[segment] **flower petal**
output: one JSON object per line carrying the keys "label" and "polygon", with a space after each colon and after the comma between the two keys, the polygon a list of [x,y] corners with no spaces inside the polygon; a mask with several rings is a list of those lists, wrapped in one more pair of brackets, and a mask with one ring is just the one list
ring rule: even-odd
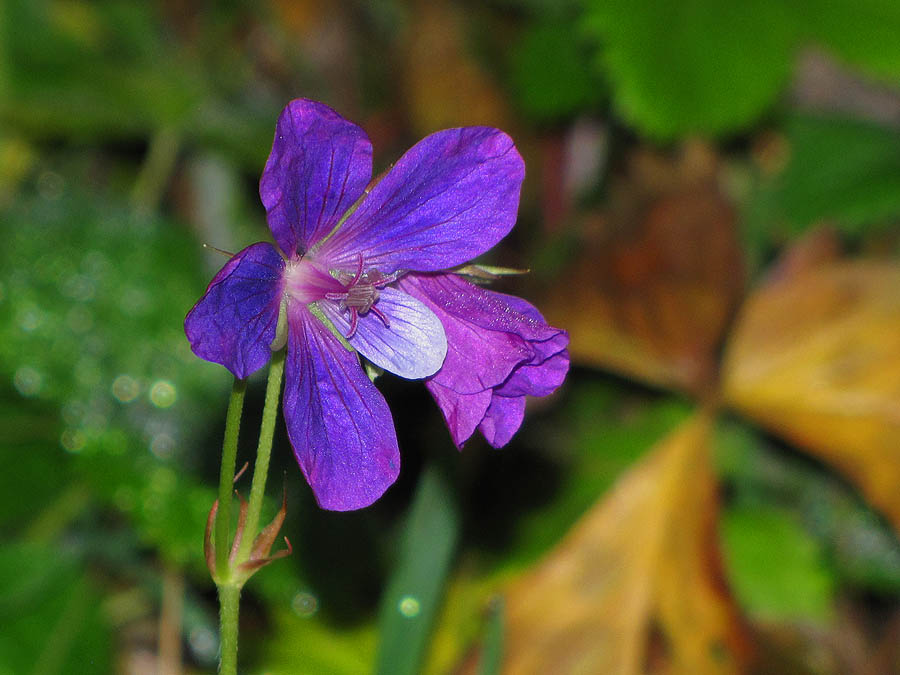
{"label": "flower petal", "polygon": [[398,477],[400,462],[396,436],[388,405],[380,393],[364,373],[356,354],[346,350],[327,328],[302,305],[295,304],[288,309],[289,335],[284,397],[284,411],[288,434],[296,456],[320,506],[325,509],[343,511],[362,508],[374,502]]}
{"label": "flower petal", "polygon": [[548,346],[552,341],[554,348],[562,344],[558,352],[536,363],[520,365],[506,382],[494,391],[503,396],[546,396],[556,390],[562,383],[568,371],[570,361],[568,352],[565,348],[568,342],[567,334],[564,340],[548,341]]}
{"label": "flower petal", "polygon": [[434,398],[444,417],[454,443],[459,449],[469,439],[483,419],[492,399],[492,391],[488,389],[472,394],[460,394],[449,388],[442,385],[434,379],[426,380],[426,386]]}
{"label": "flower petal", "polygon": [[495,448],[499,448],[507,444],[520,427],[524,419],[525,403],[525,398],[521,396],[517,397],[509,397],[499,396],[495,394],[483,418],[478,427],[489,444]]}
{"label": "flower petal", "polygon": [[371,177],[372,148],[367,136],[363,130],[324,104],[304,99],[296,99],[285,107],[278,120],[272,149],[260,181],[260,196],[266,209],[269,226],[278,245],[288,257],[305,252],[310,245],[330,232],[344,213],[362,194]]}
{"label": "flower petal", "polygon": [[[380,289],[380,295],[375,307],[387,320],[387,325],[373,310],[358,316],[356,332],[348,340],[353,347],[374,364],[401,377],[409,379],[420,379],[434,374],[440,369],[447,352],[447,341],[442,324],[436,315],[421,302],[403,292],[390,288]],[[340,309],[336,302],[320,301],[319,305],[341,334],[347,335],[350,331],[350,311]]]}
{"label": "flower petal", "polygon": [[444,326],[448,344],[448,353],[443,366],[434,378],[441,384],[463,394],[469,394],[502,384],[519,364],[532,361],[536,355],[530,340],[547,340],[561,332],[549,326],[543,320],[519,313],[511,308],[508,296],[485,290],[451,274],[425,275],[410,274],[402,278],[398,284],[401,289],[420,299],[436,313]]}
{"label": "flower petal", "polygon": [[464,263],[495,245],[509,232],[516,220],[520,189],[524,176],[524,164],[510,137],[495,128],[469,127],[441,131],[426,137],[403,155],[383,179],[375,185],[359,207],[323,246],[322,253],[333,267],[354,268],[359,253],[368,265],[386,274],[399,270],[436,271]]}
{"label": "flower petal", "polygon": [[224,365],[238,378],[245,378],[267,363],[271,355],[270,346],[275,337],[282,287],[283,259],[270,243],[257,243],[246,248],[234,256],[216,275],[210,283],[206,292],[186,316],[184,326],[186,335],[195,354],[203,359]]}

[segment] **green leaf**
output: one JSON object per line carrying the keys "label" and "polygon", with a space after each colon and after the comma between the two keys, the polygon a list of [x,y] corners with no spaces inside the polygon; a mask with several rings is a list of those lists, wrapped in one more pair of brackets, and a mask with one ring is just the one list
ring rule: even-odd
{"label": "green leaf", "polygon": [[459,533],[459,514],[452,495],[437,469],[429,468],[422,476],[406,524],[398,562],[382,600],[379,616],[379,644],[375,672],[380,675],[414,675],[420,671],[436,615],[439,609]]}
{"label": "green leaf", "polygon": [[605,94],[604,89],[589,67],[590,56],[583,41],[579,39],[577,28],[572,21],[551,18],[531,26],[523,35],[512,51],[511,76],[513,90],[520,107],[529,116],[539,122],[552,122],[575,114],[600,102]]}
{"label": "green leaf", "polygon": [[787,130],[790,152],[789,164],[776,183],[773,206],[781,210],[793,231],[798,232],[819,221],[826,220],[847,232],[858,233],[865,226],[900,217],[900,132],[868,123],[837,118],[799,117],[790,122]]}
{"label": "green leaf", "polygon": [[812,44],[833,50],[841,57],[875,75],[895,81],[900,78],[900,5],[892,0],[813,2],[807,0],[724,2],[713,0],[689,0],[677,3],[662,3],[651,0],[586,0],[585,27],[598,41],[597,63],[612,85],[614,103],[626,120],[650,136],[665,140],[690,133],[721,134],[737,131],[756,121],[776,100],[793,68],[795,52]]}
{"label": "green leaf", "polygon": [[720,528],[727,571],[733,589],[742,607],[756,617],[769,620],[784,620],[803,619],[819,621],[826,621],[830,614],[836,582],[832,571],[826,566],[823,554],[816,540],[809,535],[785,512],[771,507],[724,509],[720,523]]}
{"label": "green leaf", "polygon": [[33,673],[43,675],[84,675],[110,672],[110,637],[99,597],[78,561],[58,549],[28,544],[8,544],[0,549],[0,588],[4,588],[0,602],[0,673]]}
{"label": "green leaf", "polygon": [[894,0],[845,0],[841,2],[797,2],[806,33],[812,40],[829,47],[843,59],[878,77],[895,82],[900,81],[900,42],[896,39],[900,31],[900,4]]}
{"label": "green leaf", "polygon": [[792,15],[783,3],[758,0],[734,3],[715,0],[689,0],[677,3],[662,3],[651,0],[587,0],[586,27],[600,42],[598,62],[612,83],[615,104],[627,120],[651,136],[669,138],[688,133],[718,134],[734,130],[756,119],[774,100],[789,75],[797,28]]}

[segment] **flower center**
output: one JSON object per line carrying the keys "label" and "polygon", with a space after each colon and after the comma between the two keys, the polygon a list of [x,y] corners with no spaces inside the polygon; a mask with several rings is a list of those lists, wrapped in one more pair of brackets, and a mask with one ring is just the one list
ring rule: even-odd
{"label": "flower center", "polygon": [[371,311],[383,322],[386,327],[390,326],[388,317],[375,306],[379,298],[379,290],[397,279],[397,274],[384,276],[376,269],[364,270],[363,260],[361,254],[358,258],[355,274],[347,273],[338,274],[344,278],[337,278],[329,273],[327,269],[310,259],[304,258],[288,261],[284,273],[285,291],[291,299],[307,304],[325,299],[339,303],[340,308],[350,311],[350,326],[348,334],[344,337],[350,338],[355,334],[358,323],[358,317]]}
{"label": "flower center", "polygon": [[309,304],[326,298],[329,294],[342,291],[344,287],[342,283],[330,275],[327,270],[309,259],[303,258],[296,260],[288,261],[284,272],[285,290],[289,297],[304,304]]}

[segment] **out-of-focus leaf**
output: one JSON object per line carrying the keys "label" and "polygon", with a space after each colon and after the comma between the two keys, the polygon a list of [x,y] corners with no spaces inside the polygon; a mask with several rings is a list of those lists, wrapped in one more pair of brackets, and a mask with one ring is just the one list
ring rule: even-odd
{"label": "out-of-focus leaf", "polygon": [[614,102],[629,121],[650,135],[667,138],[688,133],[718,133],[733,130],[753,120],[770,105],[788,76],[796,29],[791,15],[783,3],[756,0],[734,3],[700,0],[676,3],[662,3],[651,0],[587,0],[586,26],[600,42],[599,62],[613,85]]}
{"label": "out-of-focus leaf", "polygon": [[752,295],[744,306],[725,358],[723,382],[725,400],[732,406],[836,467],[857,485],[871,503],[881,510],[900,531],[900,383],[900,266],[886,262],[862,261],[837,264],[768,284]]}
{"label": "out-of-focus leaf", "polygon": [[423,474],[408,519],[397,565],[383,597],[379,617],[379,646],[375,672],[381,675],[414,675],[420,672],[434,620],[439,608],[458,535],[459,517],[454,500],[438,471],[432,467]]}
{"label": "out-of-focus leaf", "polygon": [[54,430],[56,437],[38,448],[48,464],[64,467],[91,487],[92,494],[133,517],[143,540],[161,549],[173,562],[197,561],[197,537],[215,495],[187,470],[198,459],[190,450],[203,432],[196,413],[218,383],[225,402],[226,374],[209,367],[191,354],[182,330],[183,316],[202,291],[205,282],[199,247],[183,229],[165,220],[138,217],[111,198],[71,193],[62,175],[47,171],[38,180],[39,196],[27,196],[2,214],[4,245],[0,251],[0,266],[5,271],[0,309],[10,319],[0,323],[0,376],[12,382],[22,397],[34,400],[53,421],[41,427],[41,434]]}
{"label": "out-of-focus leaf", "polygon": [[863,226],[882,223],[887,220],[900,218],[900,132],[865,122],[834,118],[801,117],[792,120],[787,130],[790,158],[784,173],[777,178],[770,207],[776,210],[770,217],[787,219],[790,230],[802,230],[818,221],[827,221],[849,232],[859,232]]}
{"label": "out-of-focus leaf", "polygon": [[563,673],[585,672],[634,674],[644,672],[646,667],[688,673],[739,673],[746,657],[746,644],[733,603],[722,586],[714,540],[718,507],[709,454],[710,419],[701,413],[658,444],[651,454],[621,479],[610,495],[585,516],[555,551],[532,571],[517,581],[508,592],[505,672]]}
{"label": "out-of-focus leaf", "polygon": [[508,129],[509,112],[497,86],[473,57],[463,34],[465,24],[463,9],[445,1],[417,2],[410,14],[404,61],[404,83],[413,129],[422,136],[440,129],[468,125],[485,125]]}
{"label": "out-of-focus leaf", "polygon": [[774,508],[755,507],[749,508],[725,509],[720,528],[722,536],[724,559],[734,593],[742,608],[755,617],[766,620],[815,620],[821,622],[829,618],[836,581],[832,570],[825,565],[824,554],[818,542],[802,529],[787,513]]}
{"label": "out-of-focus leaf", "polygon": [[512,53],[512,84],[520,107],[532,118],[538,121],[556,121],[594,106],[602,99],[604,92],[597,78],[592,73],[587,63],[589,58],[578,38],[577,29],[573,22],[561,18],[545,20],[530,27],[519,40]]}
{"label": "out-of-focus leaf", "polygon": [[52,548],[29,544],[5,544],[0,550],[0,623],[0,673],[39,673],[43,675],[91,675],[110,672],[109,633],[98,596],[77,560]]}
{"label": "out-of-focus leaf", "polygon": [[803,30],[810,38],[833,49],[841,58],[861,67],[869,73],[895,82],[900,81],[900,44],[895,38],[900,30],[900,4],[891,0],[842,0],[835,2],[815,3],[811,6],[802,1],[797,3],[798,10],[803,13],[801,17]]}
{"label": "out-of-focus leaf", "polygon": [[717,134],[736,130],[756,120],[776,99],[789,74],[796,49],[813,43],[836,50],[842,57],[879,76],[895,80],[900,77],[900,48],[893,36],[900,32],[900,7],[892,0],[838,1],[812,4],[802,0],[775,2],[756,0],[734,3],[699,0],[663,4],[652,0],[587,0],[586,26],[599,40],[599,64],[612,83],[614,101],[627,119],[644,132],[656,137],[669,138],[691,133]]}
{"label": "out-of-focus leaf", "polygon": [[504,647],[503,642],[505,627],[504,616],[505,612],[502,600],[498,598],[489,609],[485,628],[483,645],[479,660],[478,675],[497,675],[501,674]]}
{"label": "out-of-focus leaf", "polygon": [[[744,513],[765,512],[774,509],[780,514],[790,514],[795,523],[799,523],[828,559],[828,566],[819,573],[833,576],[836,584],[880,595],[894,594],[900,589],[900,541],[892,528],[849,486],[826,467],[793,453],[786,453],[776,447],[767,435],[742,423],[733,421],[717,424],[716,447],[719,471],[730,497],[730,508]],[[761,604],[762,599],[745,599],[747,608]],[[770,589],[760,587],[764,597]]]}
{"label": "out-of-focus leaf", "polygon": [[702,149],[689,149],[675,166],[646,154],[636,157],[629,181],[612,189],[610,212],[583,247],[570,272],[560,277],[542,306],[551,322],[567,327],[571,334],[570,354],[579,361],[619,371],[659,385],[694,392],[709,390],[715,380],[718,347],[743,288],[743,267],[735,229],[733,209],[714,187],[715,159]]}
{"label": "out-of-focus leaf", "polygon": [[259,671],[276,675],[287,675],[327,673],[331,675],[356,675],[370,672],[375,654],[376,634],[372,625],[352,628],[331,625],[316,615],[315,597],[297,594],[305,599],[298,603],[295,596],[294,613],[283,609],[273,612],[273,627],[267,634],[264,649],[260,650]]}

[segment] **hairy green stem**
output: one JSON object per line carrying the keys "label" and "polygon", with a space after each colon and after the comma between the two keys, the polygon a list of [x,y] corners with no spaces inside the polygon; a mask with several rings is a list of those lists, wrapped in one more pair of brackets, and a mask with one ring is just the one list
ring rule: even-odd
{"label": "hairy green stem", "polygon": [[246,384],[245,380],[235,378],[227,412],[220,477],[218,499],[218,511],[216,516],[215,529],[216,571],[220,579],[228,579],[228,557],[230,546],[230,538],[232,495],[239,433]]}
{"label": "hairy green stem", "polygon": [[264,495],[276,421],[278,412],[282,378],[284,369],[286,350],[282,350],[273,353],[268,375],[267,388],[256,458],[254,466],[245,530],[236,558],[239,563],[248,559],[258,529]]}
{"label": "hairy green stem", "polygon": [[238,585],[230,584],[223,584],[218,587],[220,607],[220,654],[219,671],[220,675],[237,675],[238,622],[239,618],[239,601],[241,589]]}

